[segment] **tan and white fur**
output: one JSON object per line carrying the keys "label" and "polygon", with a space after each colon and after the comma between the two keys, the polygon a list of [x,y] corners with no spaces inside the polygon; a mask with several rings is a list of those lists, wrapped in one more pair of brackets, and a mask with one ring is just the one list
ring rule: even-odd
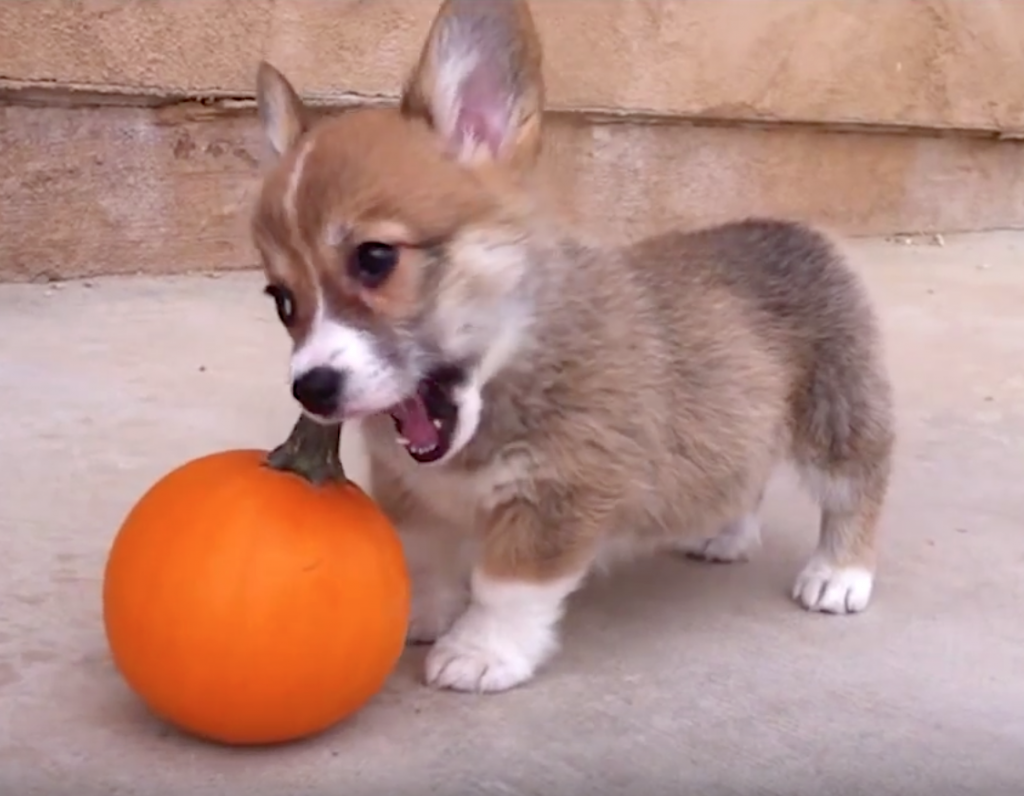
{"label": "tan and white fur", "polygon": [[[541,145],[544,97],[540,46],[527,5],[517,0],[445,0],[397,108],[352,110],[314,122],[287,80],[270,65],[261,64],[258,81],[259,114],[274,156],[253,217],[253,236],[292,341],[295,395],[318,420],[358,425],[369,460],[372,493],[401,530],[415,584],[410,640],[434,643],[426,659],[426,680],[435,686],[468,691],[501,691],[529,681],[555,651],[565,602],[595,568],[623,555],[673,548],[716,561],[743,559],[759,542],[758,508],[769,475],[781,461],[794,463],[821,506],[820,542],[792,589],[793,598],[808,610],[840,614],[862,612],[872,596],[879,516],[886,496],[894,438],[890,392],[876,321],[862,284],[827,237],[801,224],[768,219],[739,221],[696,232],[673,232],[614,249],[591,246],[557,223],[531,185]],[[425,442],[396,441],[395,408],[412,401],[403,417]],[[434,403],[412,397],[439,372],[453,374]]]}

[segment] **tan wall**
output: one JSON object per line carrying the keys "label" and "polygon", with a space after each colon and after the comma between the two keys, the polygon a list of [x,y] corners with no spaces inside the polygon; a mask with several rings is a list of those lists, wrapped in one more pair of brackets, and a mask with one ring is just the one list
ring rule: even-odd
{"label": "tan wall", "polygon": [[[587,230],[613,242],[676,225],[693,226],[750,214],[772,214],[821,223],[856,235],[1024,226],[1024,144],[897,135],[839,134],[792,128],[769,131],[735,128],[621,124],[592,125],[570,114],[552,117],[545,156],[552,194],[564,214]],[[262,137],[252,113],[228,113],[178,106],[162,110],[120,107],[92,109],[14,107],[0,108],[0,181],[3,233],[0,237],[0,279],[55,279],[108,273],[173,272],[254,267],[256,259],[246,228],[257,185]]]}
{"label": "tan wall", "polygon": [[[556,202],[578,225],[610,239],[630,238],[674,225],[693,226],[751,214],[781,215],[821,223],[855,235],[1024,227],[1024,140],[1024,96],[1024,0],[532,0],[546,48],[552,114],[545,155]],[[55,279],[104,273],[162,272],[251,267],[255,261],[245,226],[259,175],[261,140],[250,101],[255,63],[266,56],[286,71],[305,95],[328,105],[392,101],[439,0],[0,0],[0,279]],[[167,108],[138,107],[171,101]]]}
{"label": "tan wall", "polygon": [[[1024,132],[1024,3],[1019,0],[534,0],[535,13],[546,44],[552,105],[565,109],[590,109],[686,116],[970,128]],[[0,77],[12,82],[45,85],[65,83],[95,90],[164,93],[250,95],[256,59],[267,56],[291,75],[304,91],[335,99],[341,94],[392,97],[438,4],[427,0],[0,0]]]}

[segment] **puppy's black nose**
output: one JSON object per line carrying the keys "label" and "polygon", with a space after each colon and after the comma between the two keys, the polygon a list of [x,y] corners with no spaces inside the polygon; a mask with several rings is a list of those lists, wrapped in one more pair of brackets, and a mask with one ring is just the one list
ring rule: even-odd
{"label": "puppy's black nose", "polygon": [[292,393],[295,398],[307,411],[320,416],[328,416],[333,414],[337,411],[342,392],[343,384],[342,373],[330,367],[315,367],[294,380],[292,386]]}

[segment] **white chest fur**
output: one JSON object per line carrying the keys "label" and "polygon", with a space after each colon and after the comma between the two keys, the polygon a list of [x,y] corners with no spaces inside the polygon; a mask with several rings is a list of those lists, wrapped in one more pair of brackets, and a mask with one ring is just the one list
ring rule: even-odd
{"label": "white chest fur", "polygon": [[369,446],[374,446],[374,454],[395,465],[394,469],[403,480],[405,486],[430,508],[435,516],[462,532],[471,534],[476,531],[482,519],[500,505],[529,491],[532,458],[526,450],[509,450],[498,453],[489,464],[472,472],[440,465],[422,465],[415,462],[392,440],[365,434],[360,423],[348,423],[342,433],[341,455],[350,478],[368,491],[372,490],[369,472]]}

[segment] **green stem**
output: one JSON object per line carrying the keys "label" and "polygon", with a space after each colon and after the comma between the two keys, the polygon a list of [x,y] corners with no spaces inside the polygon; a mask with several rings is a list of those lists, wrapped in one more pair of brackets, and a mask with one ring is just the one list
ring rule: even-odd
{"label": "green stem", "polygon": [[341,428],[340,424],[323,425],[302,414],[296,423],[286,441],[269,453],[265,464],[276,470],[294,473],[315,485],[331,482],[345,483],[347,479],[340,457],[339,449]]}

